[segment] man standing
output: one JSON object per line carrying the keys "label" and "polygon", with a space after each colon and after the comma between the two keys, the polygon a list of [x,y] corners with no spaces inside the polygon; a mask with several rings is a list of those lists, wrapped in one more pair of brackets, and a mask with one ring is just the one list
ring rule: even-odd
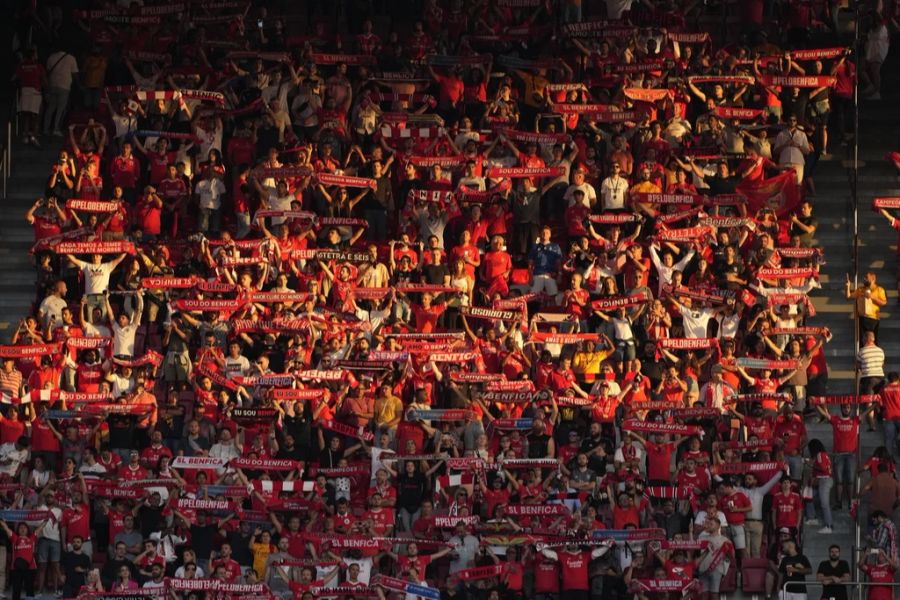
{"label": "man standing", "polygon": [[858,319],[860,332],[873,332],[877,342],[880,309],[887,304],[885,289],[877,284],[875,272],[867,272],[862,285],[855,290],[851,289],[852,285],[848,274],[846,282],[846,299],[855,299],[855,313]]}
{"label": "man standing", "polygon": [[[860,394],[871,394],[879,392],[884,382],[884,366],[885,358],[884,351],[876,345],[876,334],[872,331],[866,331],[863,335],[862,340],[863,344],[857,354],[857,362],[860,378],[859,382]],[[869,431],[874,431],[870,424]]]}
{"label": "man standing", "polygon": [[544,292],[553,298],[558,292],[556,277],[562,256],[560,246],[551,240],[551,229],[547,224],[541,228],[540,240],[532,246],[528,256],[532,277],[532,285],[531,292],[536,294]]}
{"label": "man standing", "polygon": [[888,450],[892,458],[896,459],[898,455],[897,450],[898,437],[900,437],[900,373],[891,371],[888,375],[888,383],[881,389],[881,402],[883,409],[883,428],[884,444]]}
{"label": "man standing", "polygon": [[785,584],[790,584],[782,594],[780,600],[807,600],[807,595],[805,583],[807,574],[811,572],[811,565],[807,557],[799,553],[796,542],[792,539],[787,539],[782,542],[784,554],[778,566],[780,577],[779,588],[784,588]]}
{"label": "man standing", "polygon": [[821,562],[818,567],[816,577],[817,581],[823,585],[822,594],[822,598],[828,598],[831,600],[847,600],[848,597],[846,588],[844,584],[851,579],[850,570],[848,563],[840,558],[840,546],[834,544],[829,547],[829,559]]}
{"label": "man standing", "polygon": [[798,119],[796,115],[790,115],[787,120],[789,126],[776,136],[773,145],[773,155],[777,156],[779,167],[795,169],[797,185],[802,184],[804,172],[805,157],[812,149],[805,133],[798,126]]}
{"label": "man standing", "polygon": [[46,95],[46,105],[43,122],[43,134],[51,134],[51,125],[53,136],[62,137],[61,125],[67,109],[70,92],[74,76],[79,73],[77,62],[74,56],[63,50],[59,50],[48,57],[46,65],[47,90]]}
{"label": "man standing", "polygon": [[756,473],[749,473],[744,476],[744,487],[736,488],[745,494],[750,500],[751,509],[746,515],[746,520],[744,525],[747,550],[751,558],[760,558],[764,525],[763,518],[763,502],[765,497],[769,492],[782,478],[783,472],[779,471],[764,484],[760,487]]}

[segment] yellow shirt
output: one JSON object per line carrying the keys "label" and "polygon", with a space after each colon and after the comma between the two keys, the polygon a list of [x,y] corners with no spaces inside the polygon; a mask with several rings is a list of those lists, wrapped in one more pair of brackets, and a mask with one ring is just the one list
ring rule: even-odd
{"label": "yellow shirt", "polygon": [[[854,291],[851,296],[856,299],[856,314],[859,316],[874,319],[879,319],[880,307],[876,302],[885,303],[887,302],[885,290],[880,286],[876,285],[870,289],[862,286]],[[866,290],[871,290],[869,297],[866,297]]]}
{"label": "yellow shirt", "polygon": [[539,75],[533,75],[524,71],[516,71],[525,84],[525,88],[523,96],[523,100],[526,105],[531,107],[538,108],[543,105],[543,98],[545,89],[549,82],[547,79]]}
{"label": "yellow shirt", "polygon": [[651,181],[646,182],[640,182],[634,185],[630,188],[629,193],[633,194],[638,193],[661,193],[660,187]]}
{"label": "yellow shirt", "polygon": [[582,351],[576,352],[573,358],[572,367],[574,373],[583,377],[585,381],[593,381],[600,370],[602,363],[610,355],[610,351],[606,350],[587,352]]}
{"label": "yellow shirt", "polygon": [[403,410],[403,405],[401,400],[394,396],[389,396],[384,398],[376,398],[374,406],[374,419],[378,425],[384,425],[400,418]]}
{"label": "yellow shirt", "polygon": [[251,543],[250,548],[253,555],[253,562],[252,566],[259,579],[265,579],[266,575],[266,565],[269,555],[275,547],[270,544],[262,543]]}

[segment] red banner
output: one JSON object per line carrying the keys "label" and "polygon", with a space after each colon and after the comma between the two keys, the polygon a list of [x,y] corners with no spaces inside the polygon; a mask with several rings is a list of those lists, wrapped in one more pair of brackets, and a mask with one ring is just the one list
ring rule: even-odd
{"label": "red banner", "polygon": [[797,184],[796,175],[791,169],[768,179],[758,181],[746,180],[737,185],[737,191],[746,198],[748,208],[753,212],[766,208],[773,210],[779,218],[785,218],[797,208],[801,200],[800,188]]}
{"label": "red banner", "polygon": [[488,170],[487,176],[492,179],[503,178],[520,178],[543,177],[549,177],[553,178],[565,175],[566,169],[563,167],[494,167]]}
{"label": "red banner", "polygon": [[783,76],[763,74],[760,81],[764,85],[773,86],[808,88],[833,87],[837,78],[833,76]]}
{"label": "red banner", "polygon": [[54,251],[60,254],[119,254],[124,253],[131,254],[135,254],[135,248],[132,242],[126,241],[96,241],[92,242],[61,242],[54,247]]}
{"label": "red banner", "polygon": [[120,206],[120,202],[110,201],[87,200],[81,199],[69,199],[65,205],[67,209],[85,212],[100,213],[109,213],[116,212]]}

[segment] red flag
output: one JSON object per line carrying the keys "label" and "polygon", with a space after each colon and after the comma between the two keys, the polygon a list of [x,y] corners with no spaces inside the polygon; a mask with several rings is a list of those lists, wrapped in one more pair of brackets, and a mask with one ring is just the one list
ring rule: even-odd
{"label": "red flag", "polygon": [[745,181],[737,186],[737,191],[746,197],[748,206],[753,213],[765,207],[773,210],[779,218],[783,217],[794,211],[801,201],[800,189],[796,182],[796,175],[792,169],[781,173],[776,176],[760,181]]}

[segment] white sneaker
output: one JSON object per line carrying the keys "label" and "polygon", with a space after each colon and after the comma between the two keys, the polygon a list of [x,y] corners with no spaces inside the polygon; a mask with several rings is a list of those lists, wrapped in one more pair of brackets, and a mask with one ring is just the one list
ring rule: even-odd
{"label": "white sneaker", "polygon": [[809,525],[818,525],[820,524],[820,520],[816,518],[812,518],[814,519],[807,519],[804,523],[804,524]]}
{"label": "white sneaker", "polygon": [[819,535],[820,534],[829,534],[833,533],[833,531],[831,527],[826,526],[818,530]]}

